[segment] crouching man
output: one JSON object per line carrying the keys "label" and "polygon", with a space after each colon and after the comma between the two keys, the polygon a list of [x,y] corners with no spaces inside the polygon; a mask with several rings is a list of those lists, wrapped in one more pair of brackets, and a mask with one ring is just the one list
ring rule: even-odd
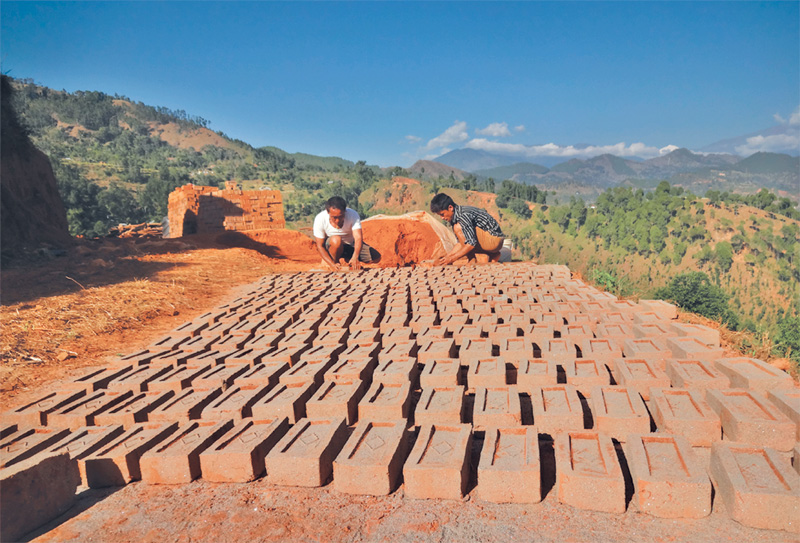
{"label": "crouching man", "polygon": [[433,265],[444,265],[449,264],[465,256],[471,258],[477,253],[487,254],[490,261],[495,262],[500,261],[501,251],[505,237],[497,221],[483,209],[474,207],[457,205],[448,194],[438,193],[432,200],[430,206],[431,211],[450,223],[459,242],[447,255],[436,260]]}
{"label": "crouching man", "polygon": [[359,214],[354,210],[347,207],[346,202],[343,198],[336,196],[329,199],[325,205],[326,209],[318,214],[314,219],[313,230],[316,246],[324,264],[331,270],[339,270],[343,266],[354,270],[361,269],[361,263],[377,263],[380,259],[380,253],[363,242],[362,231]]}

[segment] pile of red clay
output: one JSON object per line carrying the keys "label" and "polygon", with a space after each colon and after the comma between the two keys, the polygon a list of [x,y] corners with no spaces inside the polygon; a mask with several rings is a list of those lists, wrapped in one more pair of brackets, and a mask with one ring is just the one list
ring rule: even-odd
{"label": "pile of red clay", "polygon": [[378,215],[362,221],[364,241],[381,253],[380,267],[392,267],[419,264],[424,261],[443,256],[458,242],[452,232],[427,212],[417,211],[398,216]]}

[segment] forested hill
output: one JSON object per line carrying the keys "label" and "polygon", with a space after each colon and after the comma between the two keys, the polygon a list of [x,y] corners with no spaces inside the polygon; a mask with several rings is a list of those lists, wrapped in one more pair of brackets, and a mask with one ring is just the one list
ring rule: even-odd
{"label": "forested hill", "polygon": [[[120,222],[160,221],[166,213],[167,195],[176,187],[188,183],[218,186],[226,180],[236,180],[248,187],[292,184],[295,180],[330,173],[353,179],[358,165],[344,159],[286,152],[274,147],[255,148],[247,143],[209,129],[210,121],[183,111],[148,105],[122,96],[93,91],[66,92],[53,90],[30,81],[9,79],[14,90],[12,103],[35,145],[50,157],[69,216],[70,229],[73,234],[100,235],[107,233],[109,227]],[[362,162],[358,167],[370,169]]]}

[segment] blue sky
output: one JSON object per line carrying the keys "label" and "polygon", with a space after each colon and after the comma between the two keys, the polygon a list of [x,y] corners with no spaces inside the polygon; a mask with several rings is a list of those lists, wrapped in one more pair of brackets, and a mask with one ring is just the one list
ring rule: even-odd
{"label": "blue sky", "polygon": [[800,2],[301,2],[2,2],[2,72],[58,89],[102,91],[150,104],[183,110],[210,120],[210,127],[251,144],[401,167],[461,147],[502,151],[535,161],[536,156],[583,157],[603,152],[647,158],[680,146],[696,150],[714,142],[780,125],[779,134],[753,138],[742,151],[783,151],[800,148]]}

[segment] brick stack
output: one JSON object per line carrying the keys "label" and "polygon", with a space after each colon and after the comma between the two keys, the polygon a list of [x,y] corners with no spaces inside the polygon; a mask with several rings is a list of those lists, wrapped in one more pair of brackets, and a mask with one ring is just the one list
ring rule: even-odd
{"label": "brick stack", "polygon": [[[183,325],[154,344],[42,394],[38,400],[3,414],[0,479],[5,489],[14,487],[17,506],[2,504],[2,513],[28,519],[28,530],[48,515],[25,509],[44,491],[55,499],[48,514],[57,515],[72,498],[77,481],[94,488],[141,480],[154,484],[178,484],[197,479],[247,482],[264,476],[270,484],[312,487],[327,485],[346,494],[386,495],[401,489],[406,498],[459,499],[473,490],[479,500],[536,504],[551,492],[571,507],[621,514],[632,504],[638,511],[664,518],[700,518],[720,506],[737,522],[754,527],[799,532],[800,504],[800,392],[789,375],[751,358],[726,358],[715,329],[678,323],[675,307],[660,301],[625,302],[574,279],[566,267],[509,264],[456,268],[366,270],[359,273],[301,273],[266,276],[242,296]],[[71,487],[49,473],[72,465]],[[626,480],[632,481],[633,499],[626,499]]]}
{"label": "brick stack", "polygon": [[282,205],[282,197],[279,191],[263,190],[243,191],[237,188],[235,183],[227,182],[225,189],[203,186],[185,185],[174,190],[169,196],[168,216],[170,226],[169,237],[178,237],[195,233],[201,234],[228,231],[247,232],[256,230],[285,228],[285,222]]}

